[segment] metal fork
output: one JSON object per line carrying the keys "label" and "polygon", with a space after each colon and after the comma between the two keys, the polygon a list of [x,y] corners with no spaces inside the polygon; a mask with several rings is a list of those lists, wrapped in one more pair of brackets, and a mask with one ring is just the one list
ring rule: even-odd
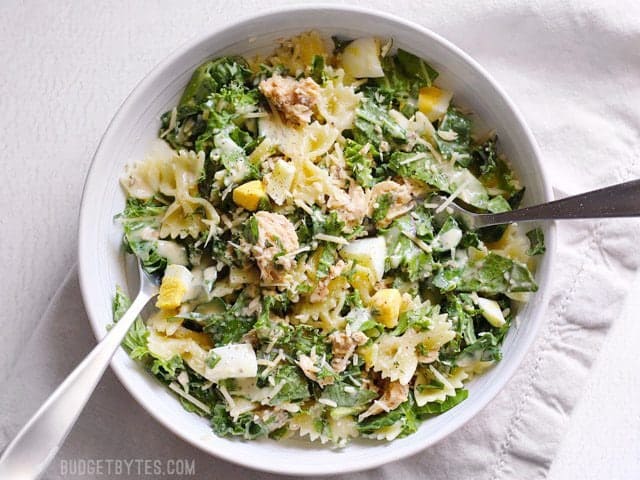
{"label": "metal fork", "polygon": [[627,182],[554,201],[507,212],[491,214],[481,214],[473,213],[452,202],[443,206],[447,200],[440,196],[435,196],[428,200],[428,203],[446,211],[470,229],[475,229],[491,226],[517,222],[527,222],[540,220],[563,219],[578,219],[640,216],[640,179]]}
{"label": "metal fork", "polygon": [[0,458],[0,478],[14,480],[39,478],[62,445],[101,378],[113,355],[137,317],[146,305],[158,292],[159,278],[146,273],[138,260],[138,270],[140,278],[139,292],[130,307],[116,324],[43,404],[7,447]]}

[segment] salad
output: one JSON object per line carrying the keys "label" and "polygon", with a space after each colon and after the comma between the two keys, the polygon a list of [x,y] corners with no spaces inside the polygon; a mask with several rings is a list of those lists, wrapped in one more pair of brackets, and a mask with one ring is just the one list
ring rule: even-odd
{"label": "salad", "polygon": [[[498,149],[496,134],[474,131],[471,113],[455,103],[454,94],[437,85],[438,72],[422,59],[379,38],[327,39],[312,31],[282,42],[270,56],[259,58],[228,56],[207,61],[195,70],[177,105],[162,116],[157,142],[144,160],[128,166],[120,181],[127,195],[125,210],[116,217],[123,230],[126,249],[138,257],[147,271],[163,275],[155,311],[145,322],[139,317],[122,344],[128,353],[177,395],[184,408],[208,419],[216,435],[279,439],[297,436],[341,446],[357,436],[389,441],[415,432],[422,420],[449,410],[468,397],[467,382],[501,360],[500,345],[515,317],[516,308],[538,289],[532,273],[545,244],[540,229],[524,232],[516,225],[471,231],[446,211],[453,200],[477,212],[501,212],[517,207],[525,190]],[[126,294],[117,287],[113,305],[115,322],[130,305]],[[433,194],[446,196],[444,205],[431,201]]]}

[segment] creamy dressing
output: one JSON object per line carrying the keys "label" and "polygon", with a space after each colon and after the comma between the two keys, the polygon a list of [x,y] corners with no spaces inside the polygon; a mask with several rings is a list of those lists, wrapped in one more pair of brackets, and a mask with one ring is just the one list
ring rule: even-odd
{"label": "creamy dressing", "polygon": [[357,308],[350,311],[346,317],[345,317],[349,325],[353,331],[359,331],[364,323],[371,319],[371,314],[369,310],[365,308]]}
{"label": "creamy dressing", "polygon": [[461,230],[457,228],[453,228],[439,235],[435,240],[435,245],[443,250],[450,250],[456,248],[462,238],[463,234]]}
{"label": "creamy dressing", "polygon": [[159,255],[167,259],[168,264],[173,264],[187,266],[189,262],[187,258],[186,249],[173,241],[165,240],[158,240],[158,245],[157,250]]}

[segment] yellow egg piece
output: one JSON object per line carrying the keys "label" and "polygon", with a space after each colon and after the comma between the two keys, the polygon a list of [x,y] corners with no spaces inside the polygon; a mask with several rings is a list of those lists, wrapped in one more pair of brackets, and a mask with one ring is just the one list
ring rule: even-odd
{"label": "yellow egg piece", "polygon": [[193,281],[193,277],[190,271],[185,266],[174,264],[169,264],[165,270],[162,281],[160,286],[158,298],[156,304],[157,307],[164,310],[170,310],[177,309],[185,299]]}
{"label": "yellow egg piece", "polygon": [[370,304],[374,318],[387,327],[392,328],[397,325],[402,301],[402,297],[398,289],[383,289],[376,292],[371,299]]}
{"label": "yellow egg piece", "polygon": [[234,189],[232,196],[234,203],[250,211],[256,211],[261,200],[266,197],[266,191],[261,181],[259,180],[255,180],[246,183]]}
{"label": "yellow egg piece", "polygon": [[357,353],[359,357],[363,359],[367,368],[373,367],[374,357],[373,344],[366,344],[357,348]]}
{"label": "yellow egg piece", "polygon": [[180,306],[187,290],[187,286],[178,278],[172,277],[165,277],[162,282],[159,291],[156,307],[164,310],[175,309]]}
{"label": "yellow egg piece", "polygon": [[453,93],[436,87],[430,86],[432,87],[424,87],[420,89],[419,94],[418,109],[432,122],[441,119],[447,112]]}

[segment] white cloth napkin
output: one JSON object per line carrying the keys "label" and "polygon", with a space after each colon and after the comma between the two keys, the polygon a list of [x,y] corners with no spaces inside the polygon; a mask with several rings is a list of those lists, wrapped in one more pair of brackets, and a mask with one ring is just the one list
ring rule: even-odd
{"label": "white cloth napkin", "polygon": [[[640,36],[640,10],[634,1],[605,4],[596,1],[573,3],[551,1],[523,2],[502,0],[488,3],[410,2],[365,2],[424,24],[458,44],[488,68],[522,110],[541,146],[546,169],[557,192],[571,194],[640,176],[639,156],[640,106],[640,57],[636,51]],[[552,296],[536,343],[507,387],[473,420],[440,443],[410,458],[347,478],[420,478],[535,479],[545,477],[590,366],[607,331],[618,314],[640,259],[636,252],[640,234],[637,220],[573,221],[559,225],[559,245]],[[135,401],[108,371],[45,478],[69,478],[63,470],[64,461],[76,459],[195,459],[197,478],[277,478],[223,462],[198,451],[161,427]],[[13,368],[0,396],[0,446],[4,446],[39,405],[95,344],[81,301],[76,272],[72,269]],[[244,12],[258,10],[259,1],[240,2]],[[133,475],[121,475],[117,478],[140,478]],[[185,6],[197,13],[196,5]]]}

